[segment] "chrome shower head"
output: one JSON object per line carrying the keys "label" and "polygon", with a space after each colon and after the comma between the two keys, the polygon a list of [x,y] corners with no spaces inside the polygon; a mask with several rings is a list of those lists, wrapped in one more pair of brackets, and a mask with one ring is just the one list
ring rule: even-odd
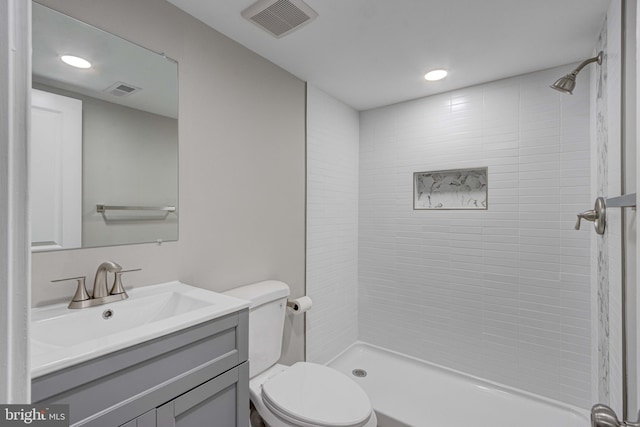
{"label": "chrome shower head", "polygon": [[572,73],[560,78],[553,83],[550,87],[564,93],[568,94],[572,94],[575,87],[576,82],[575,78],[577,73]]}
{"label": "chrome shower head", "polygon": [[593,62],[597,62],[598,66],[602,64],[603,57],[603,53],[601,50],[596,57],[591,58],[584,61],[574,70],[570,73],[554,82],[550,87],[563,93],[568,94],[572,94],[575,87],[577,74],[587,65]]}

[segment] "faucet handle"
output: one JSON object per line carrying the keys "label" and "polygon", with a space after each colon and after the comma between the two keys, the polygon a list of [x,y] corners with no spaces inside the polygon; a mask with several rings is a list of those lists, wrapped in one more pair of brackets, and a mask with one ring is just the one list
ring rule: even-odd
{"label": "faucet handle", "polygon": [[109,295],[124,294],[126,297],[126,292],[122,284],[121,279],[122,274],[130,272],[141,271],[141,267],[136,269],[122,270],[114,272],[115,277],[113,285]]}
{"label": "faucet handle", "polygon": [[603,197],[598,197],[595,202],[593,209],[577,214],[577,221],[574,227],[576,231],[580,229],[581,221],[583,219],[594,223],[594,227],[597,234],[603,235],[605,231],[606,221],[606,206],[605,201]]}
{"label": "faucet handle", "polygon": [[75,277],[60,279],[52,280],[51,283],[73,280],[77,280],[77,288],[75,293],[72,299],[72,302],[76,302],[89,300],[90,298],[86,289],[85,281],[87,276],[78,276],[80,277]]}
{"label": "faucet handle", "polygon": [[580,229],[581,222],[581,218],[591,222],[595,222],[598,218],[598,211],[594,210],[589,210],[582,213],[578,213],[577,216],[577,221],[574,227],[576,231]]}

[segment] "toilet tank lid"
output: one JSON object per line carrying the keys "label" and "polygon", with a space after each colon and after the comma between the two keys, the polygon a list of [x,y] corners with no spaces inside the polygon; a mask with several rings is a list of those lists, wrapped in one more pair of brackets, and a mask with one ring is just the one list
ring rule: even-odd
{"label": "toilet tank lid", "polygon": [[236,288],[223,292],[223,294],[250,301],[252,309],[266,303],[288,297],[290,293],[290,290],[287,284],[283,282],[274,280],[269,280]]}

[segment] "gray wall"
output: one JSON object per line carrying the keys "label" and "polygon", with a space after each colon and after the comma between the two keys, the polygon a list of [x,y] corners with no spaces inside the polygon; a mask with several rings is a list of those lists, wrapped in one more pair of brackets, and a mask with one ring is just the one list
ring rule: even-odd
{"label": "gray wall", "polygon": [[145,212],[109,212],[104,216],[96,211],[96,204],[140,206],[176,206],[178,201],[178,121],[174,119],[34,82],[33,87],[45,91],[82,100],[82,166],[83,170],[82,185],[82,247],[92,247],[140,242],[170,241],[177,240],[178,234],[177,215]]}
{"label": "gray wall", "polygon": [[[91,98],[85,98],[83,105],[83,186],[82,243],[83,247],[163,240],[176,240],[178,236],[177,214],[169,214],[165,217],[157,213],[140,212],[134,213],[111,212],[106,214],[107,221],[96,210],[96,204],[142,206],[176,206],[178,199],[178,120]],[[146,220],[131,220],[131,218],[149,218]]]}
{"label": "gray wall", "polygon": [[[305,288],[305,83],[162,0],[113,0],[108,2],[97,0],[42,0],[42,4],[176,59],[179,64],[179,175],[180,233],[178,242],[89,249],[34,254],[32,258],[32,300],[34,305],[71,298],[74,284],[49,284],[50,279],[85,274],[91,278],[100,262],[111,258],[127,268],[142,267],[143,271],[129,276],[124,286],[139,286],[175,279],[207,289],[222,291],[241,285],[267,279],[283,280],[290,285],[293,297],[303,295]],[[287,319],[284,350],[282,361],[286,363],[304,358],[303,316]]]}

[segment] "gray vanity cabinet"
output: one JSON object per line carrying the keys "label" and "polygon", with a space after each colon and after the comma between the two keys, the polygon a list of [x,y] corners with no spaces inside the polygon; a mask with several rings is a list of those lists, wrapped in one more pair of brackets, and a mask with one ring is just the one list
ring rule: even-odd
{"label": "gray vanity cabinet", "polygon": [[58,371],[33,379],[32,384],[32,403],[69,404],[71,425],[93,427],[185,427],[196,426],[245,427],[249,424],[248,355],[248,309],[234,313]]}
{"label": "gray vanity cabinet", "polygon": [[125,424],[120,427],[156,427],[156,409],[154,409]]}
{"label": "gray vanity cabinet", "polygon": [[186,393],[174,400],[158,408],[156,412],[157,427],[201,427],[205,426],[226,427],[234,427],[242,424],[246,427],[248,421],[246,417],[248,400],[248,389],[240,385],[248,383],[248,362],[229,371]]}

